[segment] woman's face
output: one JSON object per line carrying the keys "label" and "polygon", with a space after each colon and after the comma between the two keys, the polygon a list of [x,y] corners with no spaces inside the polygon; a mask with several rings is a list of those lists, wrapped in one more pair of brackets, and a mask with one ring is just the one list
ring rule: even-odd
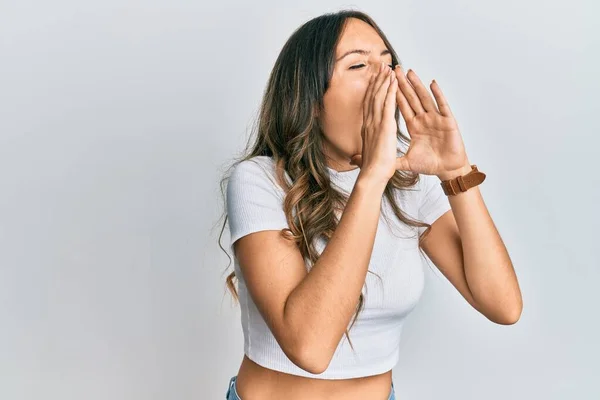
{"label": "woman's face", "polygon": [[[341,171],[357,168],[349,163],[350,157],[361,153],[362,147],[361,129],[363,122],[363,100],[368,84],[370,75],[378,70],[379,65],[383,62],[388,65],[392,65],[392,56],[379,35],[370,25],[356,18],[349,18],[346,22],[346,27],[337,46],[336,51],[334,68],[330,84],[324,95],[324,108],[319,114],[325,139],[324,144],[324,152],[328,160],[327,164],[336,170]],[[360,52],[347,53],[356,50]]]}

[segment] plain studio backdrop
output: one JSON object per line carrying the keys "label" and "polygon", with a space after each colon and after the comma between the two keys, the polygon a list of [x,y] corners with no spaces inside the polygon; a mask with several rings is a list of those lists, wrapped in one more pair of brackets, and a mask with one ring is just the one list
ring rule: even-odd
{"label": "plain studio backdrop", "polygon": [[[382,26],[407,69],[412,67],[426,84],[437,79],[457,119],[470,160],[488,175],[479,189],[514,262],[525,305],[520,321],[514,326],[496,325],[471,308],[440,272],[424,265],[427,277],[425,293],[404,328],[401,357],[392,374],[399,399],[600,399],[600,312],[600,258],[598,254],[600,189],[598,120],[600,113],[598,4],[592,1],[481,1],[471,0],[339,2],[315,0],[285,4],[273,1],[236,2],[103,0],[97,1],[0,1],[0,396],[3,400],[40,399],[224,399],[229,378],[236,374],[244,352],[239,307],[225,290],[224,280],[233,265],[218,244],[223,206],[218,182],[233,156],[243,150],[274,60],[292,31],[312,17],[347,7],[366,11]],[[223,247],[229,246],[227,228],[220,239]]]}

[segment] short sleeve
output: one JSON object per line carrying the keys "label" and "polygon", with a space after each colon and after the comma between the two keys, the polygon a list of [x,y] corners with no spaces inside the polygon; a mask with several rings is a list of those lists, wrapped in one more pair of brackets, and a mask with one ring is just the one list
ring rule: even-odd
{"label": "short sleeve", "polygon": [[283,190],[276,184],[274,176],[271,172],[272,166],[250,160],[245,160],[237,164],[230,176],[227,185],[226,202],[230,233],[230,249],[233,255],[233,244],[237,239],[254,232],[266,230],[280,230],[289,227],[283,209]]}
{"label": "short sleeve", "polygon": [[[430,175],[420,174],[420,180],[419,184],[420,188],[418,197],[419,201],[418,214],[419,220],[431,224],[446,212],[451,209],[451,206],[448,197],[444,192],[439,178],[435,175]],[[425,231],[426,227],[418,227],[419,236]]]}

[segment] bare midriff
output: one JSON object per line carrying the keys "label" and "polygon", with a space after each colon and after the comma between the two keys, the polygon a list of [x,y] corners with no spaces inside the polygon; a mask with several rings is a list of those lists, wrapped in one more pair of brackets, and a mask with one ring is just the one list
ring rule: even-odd
{"label": "bare midriff", "polygon": [[289,374],[266,368],[254,362],[244,355],[236,380],[237,393],[241,400],[268,400],[275,399],[298,400],[388,400],[391,391],[392,370],[376,375],[345,379],[320,379]]}

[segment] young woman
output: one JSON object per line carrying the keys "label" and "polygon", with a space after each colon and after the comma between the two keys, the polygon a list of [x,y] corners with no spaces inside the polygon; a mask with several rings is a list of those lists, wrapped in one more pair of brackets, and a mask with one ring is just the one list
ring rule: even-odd
{"label": "young woman", "polygon": [[[440,89],[435,81],[430,85],[434,98],[411,69],[405,74],[389,41],[370,17],[352,9],[319,16],[298,28],[285,44],[273,68],[262,104],[255,144],[236,165],[228,179],[226,201],[235,271],[227,279],[228,287],[240,302],[245,354],[238,372],[230,380],[226,399],[261,400],[281,399],[292,400],[382,400],[395,398],[391,372],[399,357],[399,344],[404,320],[420,299],[424,280],[422,250],[475,309],[497,324],[515,324],[522,310],[521,294],[509,256],[490,217],[477,186],[485,176],[469,163],[457,124]],[[409,138],[397,127],[400,111],[406,122]],[[239,294],[232,281],[237,277]]]}

